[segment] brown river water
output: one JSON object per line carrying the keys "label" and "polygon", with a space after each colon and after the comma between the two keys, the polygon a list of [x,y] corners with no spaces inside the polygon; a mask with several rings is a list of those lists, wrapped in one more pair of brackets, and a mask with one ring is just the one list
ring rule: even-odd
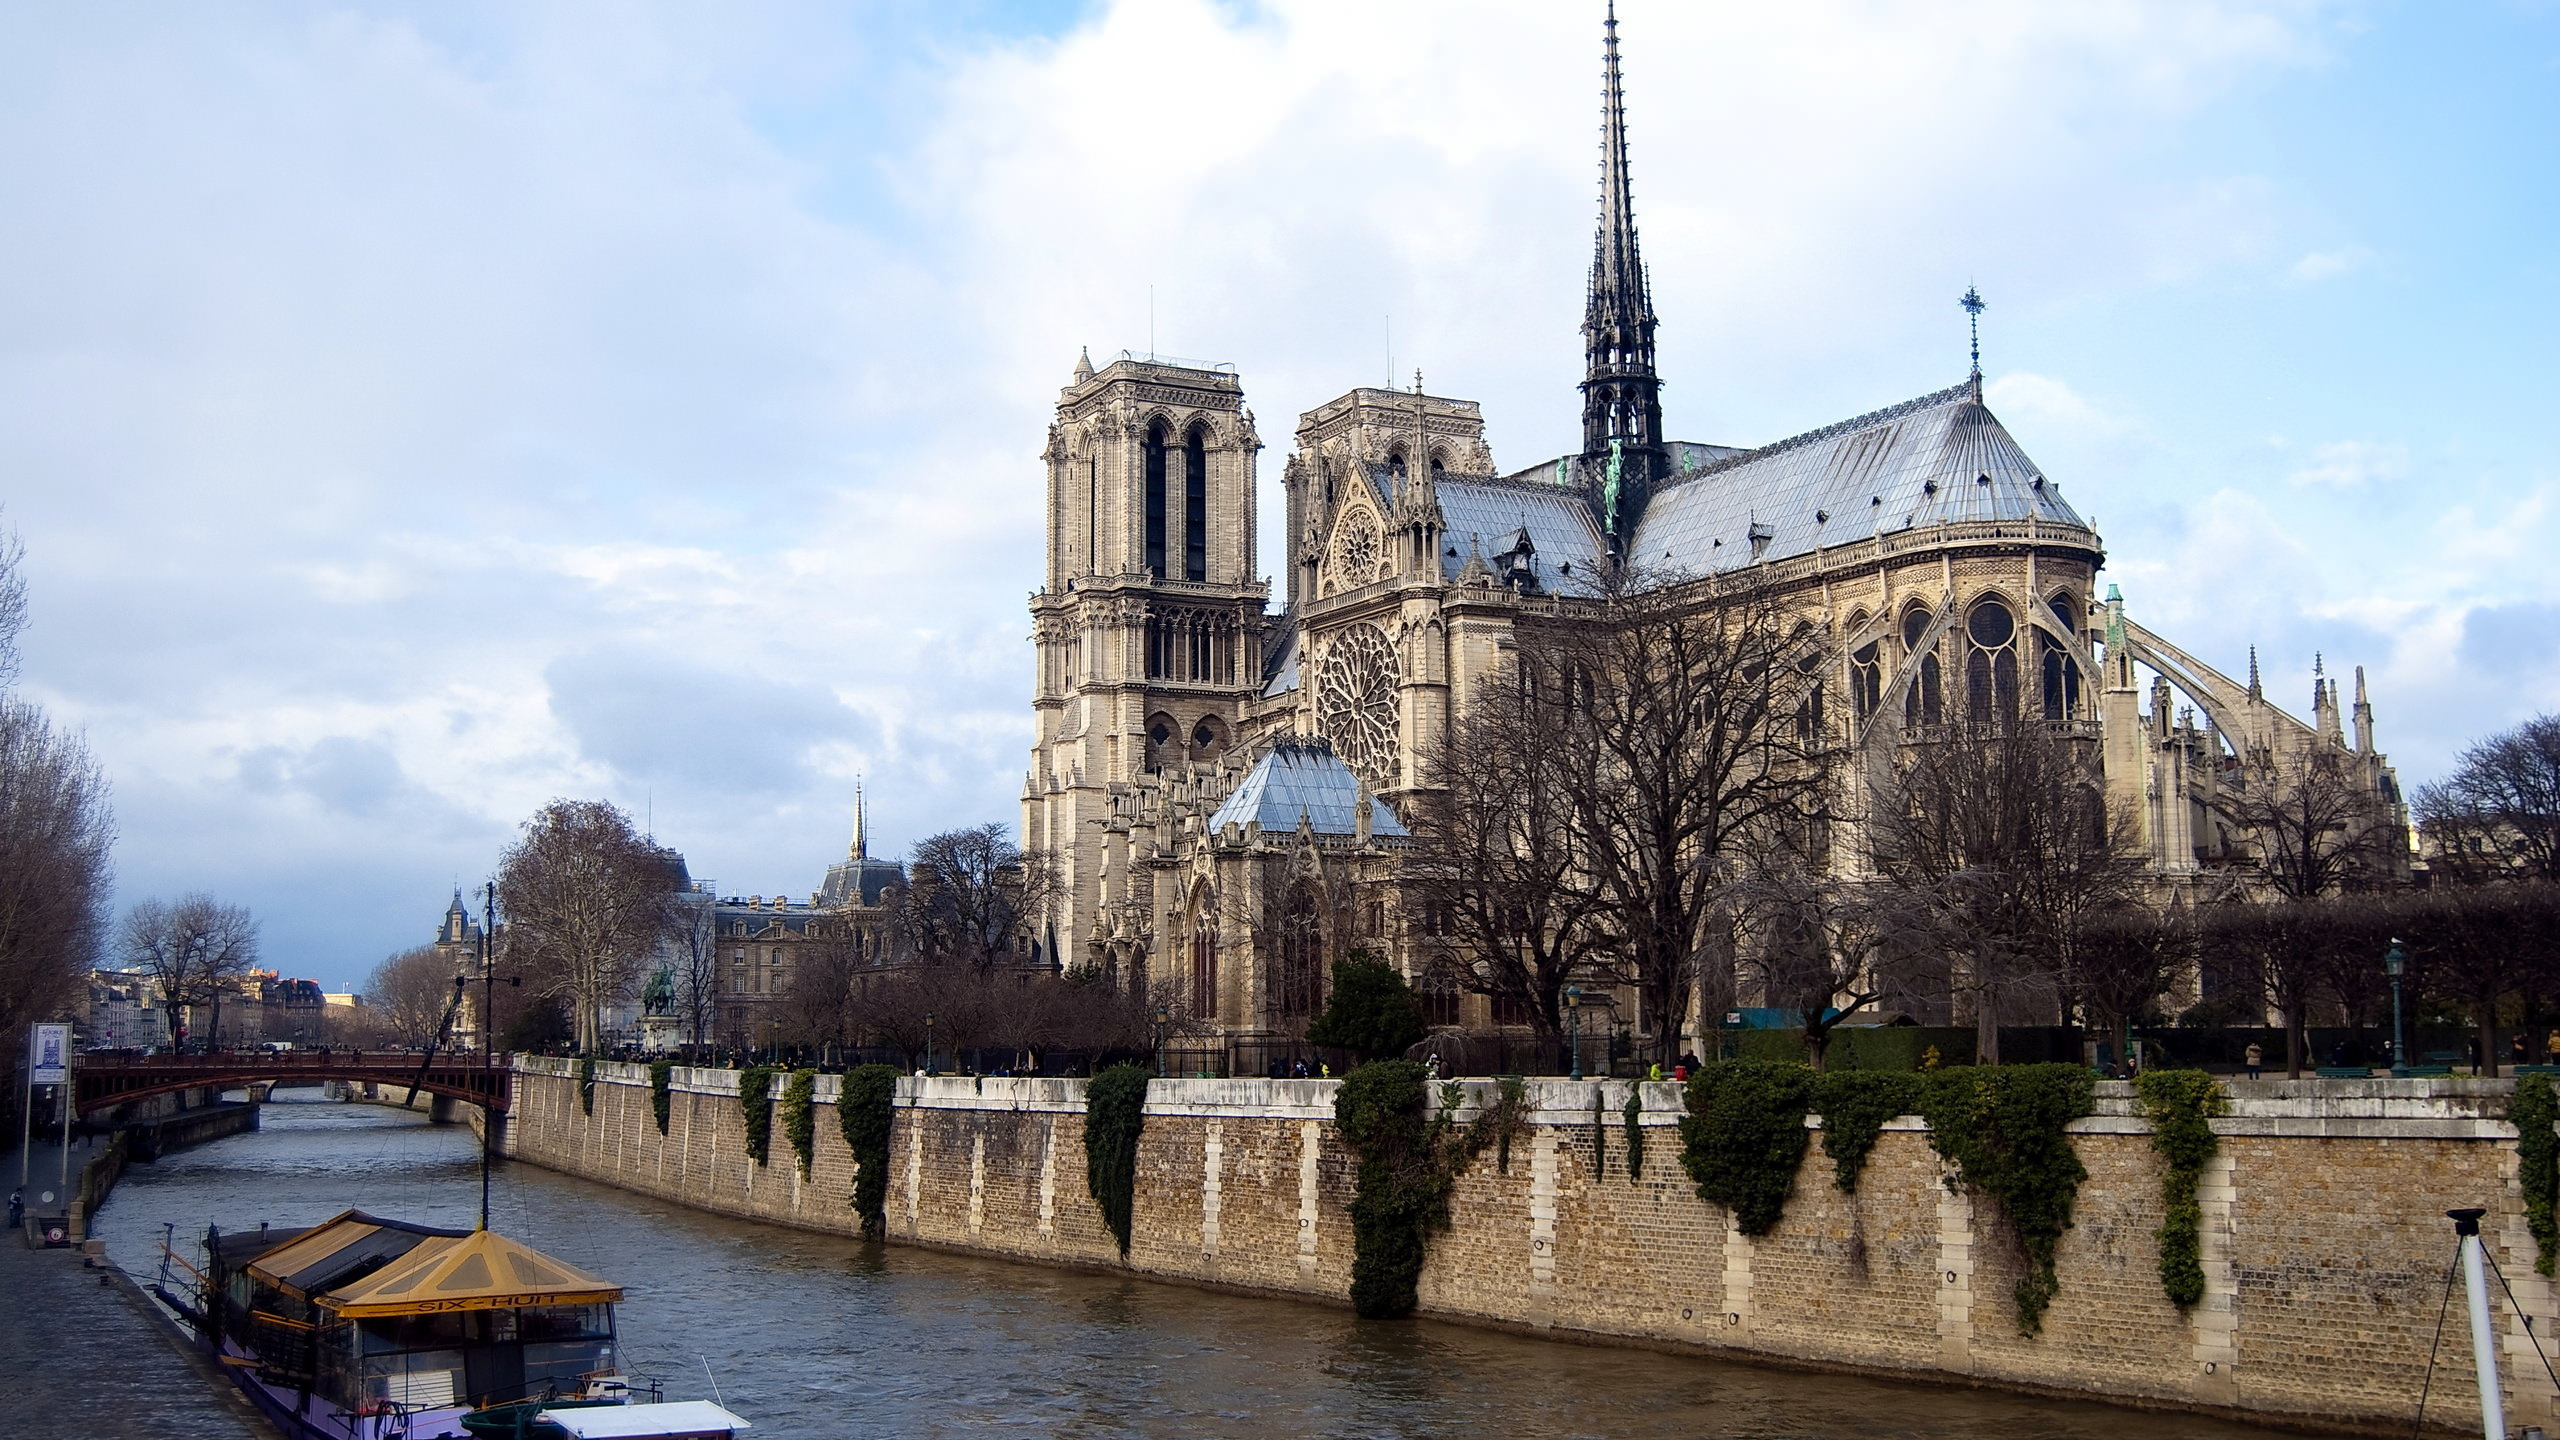
{"label": "brown river water", "polygon": [[[1620,1437],[1667,1440],[2244,1440],[2279,1432],[2191,1417],[1948,1387],[1784,1371],[1721,1361],[1527,1338],[1428,1321],[1366,1322],[1334,1308],[893,1247],[733,1221],[524,1165],[501,1165],[494,1180],[492,1226],[626,1286],[619,1322],[625,1370],[662,1378],[669,1399],[719,1397],[755,1423],[754,1440],[841,1436],[1426,1437],[1472,1440]],[[480,1194],[472,1133],[384,1107],[324,1102],[317,1090],[288,1090],[265,1109],[262,1129],[131,1168],[98,1219],[113,1260],[148,1282],[167,1226],[190,1256],[205,1226],[310,1225],[350,1206],[441,1226],[473,1224]]]}

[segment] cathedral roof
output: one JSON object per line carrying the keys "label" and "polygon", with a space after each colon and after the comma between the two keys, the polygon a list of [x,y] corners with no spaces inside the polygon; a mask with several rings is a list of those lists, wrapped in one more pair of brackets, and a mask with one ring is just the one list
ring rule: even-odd
{"label": "cathedral roof", "polygon": [[1591,593],[1587,579],[1607,551],[1587,502],[1579,491],[1531,479],[1450,479],[1439,482],[1436,493],[1444,523],[1441,569],[1444,580],[1456,580],[1473,545],[1490,559],[1494,551],[1507,547],[1514,532],[1525,532],[1532,549],[1527,561],[1540,589],[1550,592]]}
{"label": "cathedral roof", "polygon": [[[1356,835],[1356,809],[1361,793],[1360,782],[1346,764],[1321,740],[1285,740],[1261,757],[1211,818],[1209,828],[1213,833],[1226,825],[1258,823],[1265,832],[1293,832],[1303,815],[1317,835]],[[1372,797],[1371,834],[1383,837],[1404,837],[1408,833],[1385,801]]]}
{"label": "cathedral roof", "polygon": [[1629,558],[1640,565],[1702,574],[1787,558],[1861,538],[1951,522],[2027,520],[2079,527],[2086,524],[1989,411],[1971,382],[1708,464],[1656,492],[1637,527]]}

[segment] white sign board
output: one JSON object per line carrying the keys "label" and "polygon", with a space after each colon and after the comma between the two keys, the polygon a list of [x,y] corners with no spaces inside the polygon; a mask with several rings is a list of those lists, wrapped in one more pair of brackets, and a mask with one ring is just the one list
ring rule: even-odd
{"label": "white sign board", "polygon": [[68,1053],[72,1027],[64,1024],[39,1024],[31,1027],[31,1065],[30,1082],[34,1084],[65,1084],[68,1079]]}

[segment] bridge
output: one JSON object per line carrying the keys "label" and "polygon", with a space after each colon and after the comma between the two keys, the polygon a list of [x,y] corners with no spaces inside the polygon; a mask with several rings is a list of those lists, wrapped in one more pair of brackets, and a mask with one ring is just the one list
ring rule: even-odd
{"label": "bridge", "polygon": [[335,1080],[403,1090],[409,1087],[504,1114],[511,1097],[507,1059],[465,1054],[424,1056],[394,1052],[232,1051],[205,1054],[81,1055],[72,1064],[76,1109],[80,1115],[154,1095],[205,1086],[231,1088],[263,1083],[293,1085]]}

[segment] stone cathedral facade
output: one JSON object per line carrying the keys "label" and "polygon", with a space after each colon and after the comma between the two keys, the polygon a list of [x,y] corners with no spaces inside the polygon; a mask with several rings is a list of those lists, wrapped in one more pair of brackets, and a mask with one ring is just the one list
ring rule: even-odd
{"label": "stone cathedral facade", "polygon": [[[1392,902],[1397,806],[1424,784],[1423,760],[1483,677],[1501,672],[1516,616],[1588,600],[1599,567],[1620,562],[1674,577],[1747,572],[1803,616],[1824,671],[1824,722],[1841,745],[1871,760],[1932,729],[2013,705],[2098,747],[2110,806],[2135,818],[2162,902],[2204,903],[2246,887],[2252,842],[2233,801],[2324,749],[2370,792],[2405,857],[2406,816],[2358,672],[2350,738],[2336,680],[2319,678],[2308,723],[2271,704],[2256,677],[2236,682],[2133,620],[2111,586],[2101,592],[2102,539],[1985,405],[1979,368],[1957,384],[1756,448],[1667,439],[1654,354],[1657,323],[1633,217],[1616,22],[1605,29],[1601,203],[1585,320],[1581,449],[1516,470],[1497,465],[1476,403],[1412,390],[1356,388],[1300,415],[1284,471],[1287,515],[1271,554],[1287,588],[1281,609],[1256,570],[1258,429],[1236,372],[1125,354],[1098,369],[1080,357],[1049,432],[1047,577],[1033,600],[1036,736],[1023,795],[1024,845],[1058,855],[1067,891],[1049,941],[1060,961],[1142,980],[1198,1028],[1234,1038],[1289,1037],[1320,1002],[1327,965],[1363,945],[1420,974],[1419,941]],[[1480,1000],[1428,994],[1435,1022],[1492,1024]]]}

